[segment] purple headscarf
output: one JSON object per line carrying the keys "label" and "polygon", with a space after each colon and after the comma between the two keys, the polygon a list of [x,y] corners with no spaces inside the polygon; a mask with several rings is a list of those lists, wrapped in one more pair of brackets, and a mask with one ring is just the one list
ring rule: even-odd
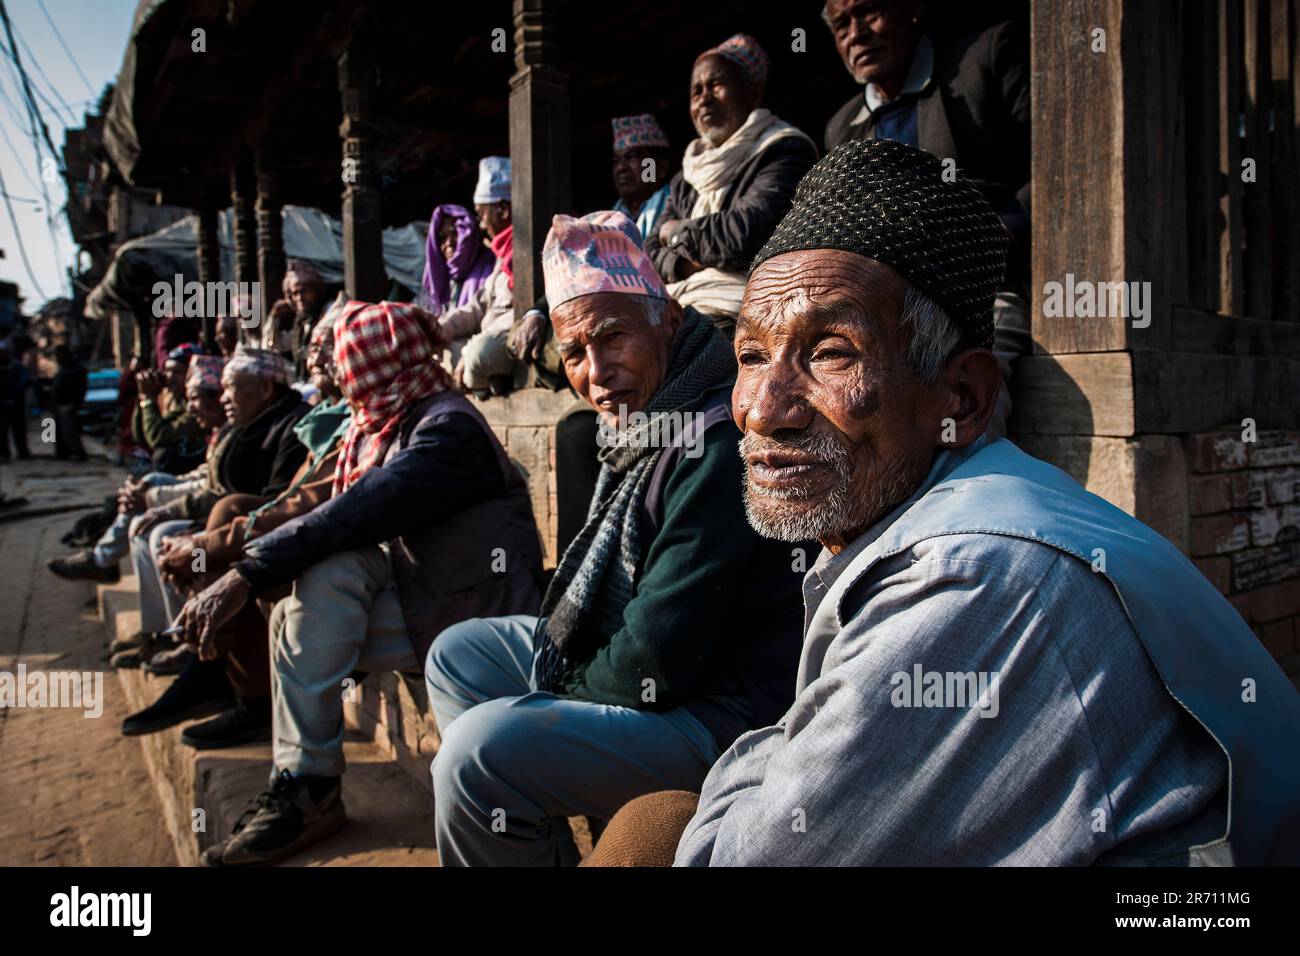
{"label": "purple headscarf", "polygon": [[[464,207],[453,204],[443,204],[435,208],[430,223],[426,244],[426,262],[423,280],[423,288],[430,312],[439,313],[450,304],[450,285],[453,279],[461,284],[456,307],[464,306],[492,272],[495,259],[491,251],[483,244],[481,232],[476,217]],[[456,248],[449,264],[445,262],[438,241],[439,230],[448,217],[456,224]]]}

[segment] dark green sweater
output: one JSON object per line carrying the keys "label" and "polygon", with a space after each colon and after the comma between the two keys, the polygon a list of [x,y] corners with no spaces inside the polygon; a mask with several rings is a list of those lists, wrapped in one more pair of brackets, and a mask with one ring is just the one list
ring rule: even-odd
{"label": "dark green sweater", "polygon": [[[802,639],[802,569],[811,563],[820,548],[815,544],[792,545],[760,538],[746,520],[741,492],[744,468],[736,447],[741,434],[729,420],[707,429],[700,457],[680,459],[665,484],[659,530],[647,545],[636,593],[625,609],[623,627],[590,660],[578,666],[565,686],[572,696],[593,702],[660,711],[682,705],[708,727],[721,749],[726,749],[742,732],[775,723],[792,702]],[[654,700],[646,701],[646,678],[653,680]],[[643,507],[643,534],[653,533]],[[803,548],[803,561],[794,551]]]}
{"label": "dark green sweater", "polygon": [[132,431],[135,441],[150,448],[156,465],[163,470],[178,474],[195,467],[203,461],[207,448],[206,435],[201,425],[187,410],[183,402],[166,414],[162,412],[156,399],[136,404],[132,422]]}

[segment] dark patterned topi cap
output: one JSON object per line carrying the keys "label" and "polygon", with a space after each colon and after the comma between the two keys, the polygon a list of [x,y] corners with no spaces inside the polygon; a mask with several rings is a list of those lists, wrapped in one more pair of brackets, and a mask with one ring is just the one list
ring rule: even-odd
{"label": "dark patterned topi cap", "polygon": [[819,161],[800,182],[791,208],[756,257],[751,268],[784,253],[801,250],[834,249],[860,254],[888,265],[940,305],[962,331],[963,346],[993,347],[992,310],[996,293],[1004,276],[1009,234],[981,191],[959,174],[953,182],[944,181],[944,164],[934,155],[887,139],[845,142]]}

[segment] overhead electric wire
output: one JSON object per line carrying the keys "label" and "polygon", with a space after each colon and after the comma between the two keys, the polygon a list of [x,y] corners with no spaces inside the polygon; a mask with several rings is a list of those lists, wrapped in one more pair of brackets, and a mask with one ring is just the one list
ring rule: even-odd
{"label": "overhead electric wire", "polygon": [[[16,40],[21,44],[25,54],[39,77],[44,81],[46,85],[68,114],[72,121],[76,122],[76,116],[70,105],[65,101],[53,82],[45,72],[34,52],[21,33],[15,32]],[[38,85],[33,80],[33,87],[53,112],[58,116],[58,110],[43,93]]]}
{"label": "overhead electric wire", "polygon": [[[66,176],[66,170],[59,152],[52,140],[32,90],[33,85],[20,57],[14,30],[4,0],[0,0],[0,21],[3,25],[9,46],[9,51],[13,65],[18,73],[26,103],[34,141],[38,130],[43,137],[58,170]],[[53,206],[50,200],[44,174],[41,178],[41,191],[46,203],[45,216],[56,263],[63,260],[57,229],[54,223]],[[39,71],[39,64],[32,57],[33,62]],[[38,160],[40,151],[36,142]],[[56,116],[58,111],[51,107]]]}
{"label": "overhead electric wire", "polygon": [[3,199],[15,234],[15,240],[19,248],[20,256],[32,286],[42,299],[48,300],[50,297],[44,292],[35,276],[26,251],[21,231],[4,181],[2,172],[0,172],[0,195]]}
{"label": "overhead electric wire", "polygon": [[29,171],[29,162],[23,160],[9,135],[8,131],[4,123],[0,123],[0,134],[14,157],[18,167],[33,190],[40,191],[40,187],[37,180],[33,179]]}
{"label": "overhead electric wire", "polygon": [[[12,26],[4,0],[0,0],[0,21],[3,25],[9,44],[9,52],[22,84],[22,88],[27,98],[29,109],[34,125],[38,127],[57,163],[59,159],[59,153],[50,137],[48,129],[40,115],[39,108],[36,104],[30,79],[21,61]],[[57,110],[52,108],[57,115]]]}
{"label": "overhead electric wire", "polygon": [[86,85],[91,96],[93,101],[97,94],[77,60],[71,51],[45,5],[44,0],[37,1],[47,21],[50,25],[59,43],[68,57],[76,71]]}

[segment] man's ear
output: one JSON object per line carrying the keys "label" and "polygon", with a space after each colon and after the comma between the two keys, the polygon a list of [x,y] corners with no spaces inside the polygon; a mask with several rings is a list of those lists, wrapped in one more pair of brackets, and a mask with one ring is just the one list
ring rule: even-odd
{"label": "man's ear", "polygon": [[682,308],[676,300],[670,297],[664,310],[662,321],[667,325],[670,332],[675,335],[684,320],[684,313]]}
{"label": "man's ear", "polygon": [[989,349],[971,348],[957,354],[946,363],[936,383],[943,397],[943,409],[935,444],[940,447],[966,447],[983,434],[994,411],[1003,381],[997,359]]}

